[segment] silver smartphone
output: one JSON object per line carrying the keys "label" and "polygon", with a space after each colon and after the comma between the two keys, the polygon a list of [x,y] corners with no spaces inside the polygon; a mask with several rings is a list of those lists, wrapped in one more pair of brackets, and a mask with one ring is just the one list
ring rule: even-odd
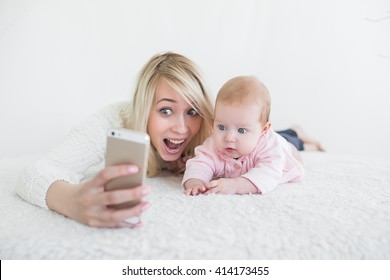
{"label": "silver smartphone", "polygon": [[[125,176],[114,179],[110,181],[106,184],[105,189],[107,191],[132,188],[143,184],[146,176],[149,150],[150,143],[150,139],[147,133],[125,129],[110,129],[107,138],[107,143],[105,161],[105,166],[124,164],[133,164],[139,167],[139,172],[134,175]],[[132,201],[116,205],[111,205],[110,207],[117,209],[129,208],[141,202],[138,200],[136,201]]]}

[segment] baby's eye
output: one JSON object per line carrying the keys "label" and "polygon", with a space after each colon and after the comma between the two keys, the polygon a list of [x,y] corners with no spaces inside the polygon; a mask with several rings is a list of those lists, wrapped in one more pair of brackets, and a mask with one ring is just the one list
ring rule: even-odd
{"label": "baby's eye", "polygon": [[247,132],[248,131],[244,128],[239,128],[238,131],[240,134],[243,134]]}
{"label": "baby's eye", "polygon": [[160,108],[160,113],[164,115],[168,115],[166,116],[173,114],[172,110],[169,108],[162,108],[161,110]]}
{"label": "baby's eye", "polygon": [[226,128],[224,125],[219,125],[217,126],[219,130],[223,131],[227,129]]}
{"label": "baby's eye", "polygon": [[191,109],[186,113],[191,116],[195,116],[199,114],[198,113],[195,109]]}

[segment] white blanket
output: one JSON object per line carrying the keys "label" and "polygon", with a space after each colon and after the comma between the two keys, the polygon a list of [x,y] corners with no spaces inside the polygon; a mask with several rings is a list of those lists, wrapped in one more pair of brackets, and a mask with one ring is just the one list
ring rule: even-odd
{"label": "white blanket", "polygon": [[281,185],[274,191],[266,195],[216,195],[189,197],[184,195],[180,185],[180,178],[165,174],[161,177],[148,179],[147,183],[152,186],[152,192],[148,198],[152,205],[143,215],[144,227],[135,230],[127,229],[98,229],[85,226],[49,210],[38,208],[20,199],[14,191],[17,178],[23,168],[33,157],[24,157],[0,160],[0,226],[0,259],[7,259],[390,259],[390,160],[367,159],[324,153],[307,153],[302,153],[305,164],[306,177],[303,183]]}

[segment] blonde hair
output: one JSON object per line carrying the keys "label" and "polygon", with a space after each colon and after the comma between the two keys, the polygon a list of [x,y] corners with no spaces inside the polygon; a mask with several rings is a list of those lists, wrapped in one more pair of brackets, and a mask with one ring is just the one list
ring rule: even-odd
{"label": "blonde hair", "polygon": [[269,121],[270,112],[271,100],[267,87],[254,76],[238,76],[227,81],[222,87],[219,91],[217,96],[216,103],[216,107],[220,101],[221,102],[229,104],[247,102],[256,102],[261,108],[260,122],[264,124]]}
{"label": "blonde hair", "polygon": [[[200,129],[189,143],[184,151],[184,156],[192,156],[194,153],[194,148],[199,145],[211,134],[213,114],[213,106],[201,72],[197,65],[189,59],[179,54],[171,52],[167,52],[162,54],[157,54],[150,59],[141,70],[138,79],[132,103],[132,108],[127,126],[130,129],[147,132],[147,126],[150,113],[155,100],[155,94],[158,83],[162,78],[184,98],[186,102],[190,104],[202,118]],[[149,152],[147,176],[151,177],[157,175],[162,168],[160,158],[155,148],[153,146]]]}

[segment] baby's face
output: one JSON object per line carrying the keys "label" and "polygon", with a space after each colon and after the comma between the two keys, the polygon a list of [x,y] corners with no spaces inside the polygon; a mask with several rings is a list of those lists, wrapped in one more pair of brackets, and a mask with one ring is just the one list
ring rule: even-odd
{"label": "baby's face", "polygon": [[252,152],[257,144],[262,133],[262,126],[260,122],[260,115],[261,111],[257,103],[232,104],[218,103],[215,109],[215,115],[213,137],[219,152],[231,158],[237,158]]}

